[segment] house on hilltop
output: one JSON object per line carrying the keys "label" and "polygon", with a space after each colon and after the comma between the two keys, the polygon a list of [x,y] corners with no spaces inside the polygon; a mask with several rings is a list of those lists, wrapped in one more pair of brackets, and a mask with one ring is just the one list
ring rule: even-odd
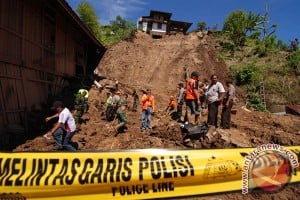
{"label": "house on hilltop", "polygon": [[162,37],[163,35],[170,34],[175,34],[180,32],[185,34],[192,24],[192,23],[180,21],[171,20],[172,13],[157,11],[151,10],[149,16],[143,16],[139,19],[137,24],[137,28],[142,30],[143,31],[152,35],[153,36],[158,36]]}
{"label": "house on hilltop", "polygon": [[92,73],[95,68],[98,64],[106,49],[94,36],[68,4],[65,0],[0,0],[0,110],[0,146],[4,147],[6,144],[4,140],[4,134],[9,129],[17,128],[22,136],[31,133],[24,133],[28,127],[31,127],[36,124],[28,124],[28,113],[31,109],[33,105],[45,103],[51,98],[61,94],[65,87],[73,84],[69,81],[76,79],[78,83],[79,77],[84,77]]}

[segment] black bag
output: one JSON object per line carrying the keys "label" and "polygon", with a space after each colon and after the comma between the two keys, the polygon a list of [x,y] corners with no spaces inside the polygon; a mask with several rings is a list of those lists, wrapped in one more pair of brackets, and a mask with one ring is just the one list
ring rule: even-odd
{"label": "black bag", "polygon": [[195,140],[204,139],[206,133],[208,132],[209,128],[208,124],[205,121],[204,123],[197,125],[193,125],[189,123],[186,123],[181,125],[181,129],[183,136],[183,141],[187,139]]}

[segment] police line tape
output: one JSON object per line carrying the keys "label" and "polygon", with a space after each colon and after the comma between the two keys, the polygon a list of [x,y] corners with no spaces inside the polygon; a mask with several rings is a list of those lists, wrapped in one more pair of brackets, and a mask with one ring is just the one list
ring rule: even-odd
{"label": "police line tape", "polygon": [[[242,190],[242,173],[246,158],[254,157],[253,148],[237,148],[235,149],[171,150],[161,149],[146,149],[112,152],[78,152],[74,153],[68,152],[28,152],[0,153],[0,198],[8,194],[20,196],[29,199],[58,198],[69,199],[90,199],[94,198],[101,199],[140,199],[173,197]],[[285,147],[290,154],[290,157],[296,158],[297,162],[300,158],[300,146]],[[299,165],[291,175],[290,183],[300,182]]]}

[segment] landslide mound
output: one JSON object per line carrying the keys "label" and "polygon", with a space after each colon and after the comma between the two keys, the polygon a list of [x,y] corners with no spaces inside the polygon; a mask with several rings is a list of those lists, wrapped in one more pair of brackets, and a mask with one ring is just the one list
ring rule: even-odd
{"label": "landslide mound", "polygon": [[[176,87],[179,82],[184,82],[186,71],[189,73],[197,69],[201,74],[200,79],[208,78],[213,74],[217,74],[223,84],[228,75],[228,68],[226,64],[217,60],[218,45],[212,36],[198,32],[187,35],[179,34],[165,37],[161,39],[154,39],[142,32],[137,32],[133,41],[123,41],[108,48],[98,67],[102,76],[107,77],[100,83],[108,88],[113,87],[116,79],[120,82],[120,90],[129,94],[129,101],[131,106],[132,102],[131,92],[135,89],[141,98],[141,88],[151,88],[156,100],[156,111],[152,121],[152,130],[148,132],[140,132],[141,110],[140,105],[137,112],[128,111],[128,131],[115,137],[113,127],[116,122],[106,122],[105,116],[106,89],[100,91],[92,86],[89,94],[89,111],[83,115],[84,123],[82,123],[73,139],[78,145],[80,151],[133,149],[154,148],[170,148],[174,149],[191,148],[222,148],[245,147],[256,147],[261,144],[274,143],[285,145],[300,145],[299,132],[300,117],[289,115],[278,116],[273,114],[257,112],[252,110],[246,110],[242,108],[242,103],[243,92],[237,88],[240,101],[235,106],[236,114],[232,115],[232,128],[228,130],[210,130],[211,140],[198,141],[191,146],[183,146],[182,141],[182,136],[179,122],[173,120],[171,116],[164,111],[168,103],[170,95],[176,95]],[[206,196],[202,197],[193,197],[189,199],[246,199],[294,199],[300,195],[299,184],[290,186],[275,194],[256,193],[245,196],[240,192]],[[17,147],[14,151],[53,151],[53,140],[47,140],[40,136]],[[206,121],[206,113],[204,109],[201,120]]]}

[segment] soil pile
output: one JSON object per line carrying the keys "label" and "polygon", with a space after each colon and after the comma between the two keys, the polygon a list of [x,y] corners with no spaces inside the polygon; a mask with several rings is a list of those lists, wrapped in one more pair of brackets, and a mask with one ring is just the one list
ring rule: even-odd
{"label": "soil pile", "polygon": [[[130,107],[133,101],[131,94],[133,90],[137,90],[140,97],[142,89],[147,88],[151,89],[156,101],[156,109],[152,121],[152,130],[148,132],[140,132],[141,116],[141,109],[139,105],[137,112],[128,111],[128,130],[116,136],[113,127],[117,122],[106,122],[105,117],[106,89],[100,91],[92,86],[89,93],[89,111],[83,115],[84,122],[79,126],[79,130],[72,140],[77,143],[80,151],[136,149],[151,148],[170,148],[174,149],[191,148],[218,148],[255,147],[268,143],[274,143],[284,145],[300,145],[299,131],[300,117],[291,115],[278,115],[253,111],[243,108],[243,92],[238,89],[239,102],[235,106],[236,114],[232,115],[232,126],[231,130],[216,129],[210,131],[213,136],[210,140],[206,138],[186,147],[182,143],[182,136],[180,128],[180,122],[173,120],[171,115],[164,111],[168,104],[170,95],[177,95],[177,83],[185,81],[185,76],[195,70],[200,71],[200,80],[209,79],[212,74],[218,75],[220,81],[224,83],[228,75],[228,66],[217,59],[218,45],[211,36],[200,32],[194,32],[188,35],[179,34],[165,37],[161,39],[155,39],[139,31],[133,41],[123,41],[108,48],[98,67],[102,76],[107,78],[99,82],[107,88],[112,88],[118,79],[120,90],[129,94]],[[300,194],[299,184],[287,186],[284,190],[275,194],[253,193],[245,196],[239,192],[188,198],[191,199],[288,199],[296,199]],[[19,146],[14,151],[53,151],[53,140],[47,140],[41,136],[29,141]],[[201,121],[206,121],[206,110],[202,111]]]}

